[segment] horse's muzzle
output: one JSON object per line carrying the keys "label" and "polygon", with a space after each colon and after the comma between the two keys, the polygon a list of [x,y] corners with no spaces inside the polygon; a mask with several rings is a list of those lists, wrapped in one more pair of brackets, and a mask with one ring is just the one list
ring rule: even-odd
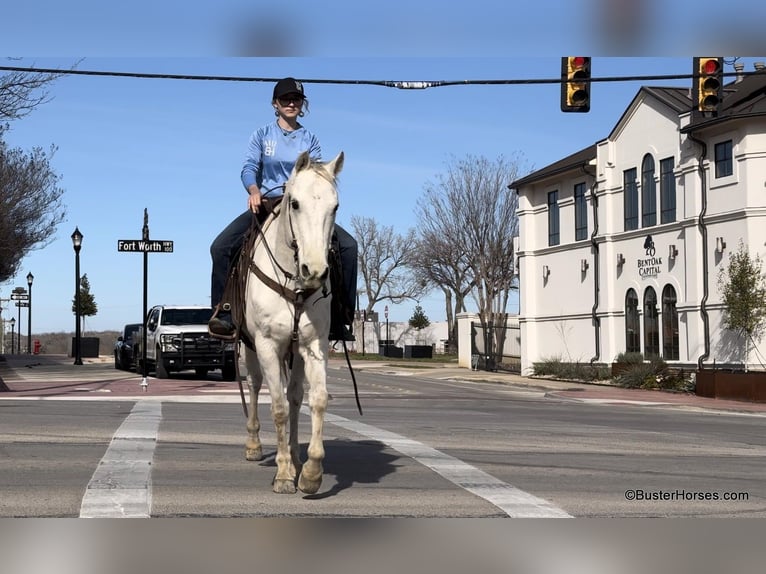
{"label": "horse's muzzle", "polygon": [[325,265],[321,272],[318,270],[313,270],[309,268],[309,266],[305,264],[300,264],[300,274],[303,284],[308,287],[315,287],[324,283],[329,275],[329,266]]}

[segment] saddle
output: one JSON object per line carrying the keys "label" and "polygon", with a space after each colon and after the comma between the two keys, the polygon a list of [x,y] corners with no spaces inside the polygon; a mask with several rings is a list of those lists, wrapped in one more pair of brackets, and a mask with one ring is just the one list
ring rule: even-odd
{"label": "saddle", "polygon": [[[235,335],[228,340],[240,339],[250,350],[254,348],[251,334],[245,329],[245,289],[248,276],[252,272],[250,266],[254,251],[263,238],[265,232],[280,213],[279,206],[283,197],[273,199],[265,198],[262,204],[269,214],[260,226],[254,214],[252,223],[244,239],[242,247],[232,262],[221,302],[214,310],[213,318],[221,311],[227,311],[231,313],[232,320],[237,329]],[[343,273],[337,236],[333,233],[328,260],[330,268],[330,288],[333,295],[331,299],[331,315],[330,340],[340,339],[344,331],[344,325],[353,325],[353,311],[347,310],[345,305]]]}

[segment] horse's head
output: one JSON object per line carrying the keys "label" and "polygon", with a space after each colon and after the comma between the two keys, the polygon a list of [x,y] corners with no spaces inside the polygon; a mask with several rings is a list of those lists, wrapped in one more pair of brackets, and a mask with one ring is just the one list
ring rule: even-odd
{"label": "horse's head", "polygon": [[341,151],[334,160],[324,163],[311,161],[308,152],[302,152],[298,158],[286,186],[283,207],[286,213],[297,255],[298,277],[303,287],[308,289],[321,287],[329,275],[328,254],[338,206],[338,197],[336,187],[336,177],[342,169],[345,155]]}

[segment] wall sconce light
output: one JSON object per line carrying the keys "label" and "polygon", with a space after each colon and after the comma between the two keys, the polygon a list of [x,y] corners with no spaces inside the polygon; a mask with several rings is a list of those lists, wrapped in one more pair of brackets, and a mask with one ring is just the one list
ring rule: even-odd
{"label": "wall sconce light", "polygon": [[546,280],[550,274],[550,270],[548,266],[549,265],[543,265],[542,269],[543,279]]}
{"label": "wall sconce light", "polygon": [[676,246],[677,245],[672,244],[670,245],[669,246],[669,255],[668,255],[670,260],[674,260],[678,254],[678,250]]}
{"label": "wall sconce light", "polygon": [[589,266],[589,264],[587,260],[585,259],[581,259],[581,272],[585,273],[587,270]]}
{"label": "wall sconce light", "polygon": [[625,259],[622,253],[618,253],[617,256],[617,266],[620,268],[624,265],[625,261]]}
{"label": "wall sconce light", "polygon": [[716,252],[720,253],[724,253],[723,252],[726,247],[726,243],[725,240],[721,237],[717,237],[716,240]]}

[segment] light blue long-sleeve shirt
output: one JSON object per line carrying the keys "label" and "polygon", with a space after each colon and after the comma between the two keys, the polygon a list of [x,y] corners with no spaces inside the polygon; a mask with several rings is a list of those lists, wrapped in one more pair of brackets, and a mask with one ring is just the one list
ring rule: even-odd
{"label": "light blue long-sleeve shirt", "polygon": [[312,160],[321,161],[321,148],[318,138],[303,126],[292,132],[285,131],[274,121],[264,126],[253,133],[249,141],[248,151],[241,173],[241,180],[246,190],[253,184],[257,184],[263,196],[274,197],[282,195],[284,190],[280,186],[284,185],[288,179],[297,159],[301,152],[308,151]]}

